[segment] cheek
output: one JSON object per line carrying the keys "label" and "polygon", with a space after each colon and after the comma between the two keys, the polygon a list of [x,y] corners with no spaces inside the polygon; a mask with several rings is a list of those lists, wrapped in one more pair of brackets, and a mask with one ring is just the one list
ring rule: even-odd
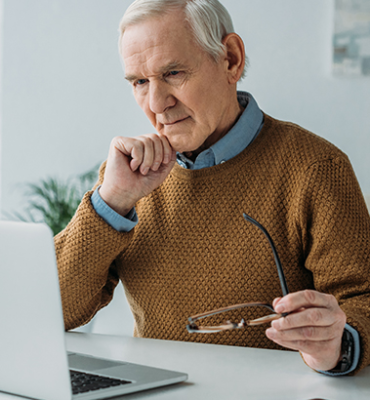
{"label": "cheek", "polygon": [[152,112],[149,106],[149,101],[147,100],[147,96],[143,95],[139,95],[134,93],[134,96],[136,101],[139,106],[144,112],[147,117],[154,126],[155,126],[156,122],[155,114]]}
{"label": "cheek", "polygon": [[217,128],[217,115],[218,115],[213,108],[212,108],[210,103],[206,103],[208,104],[203,108],[199,107],[196,113],[197,122],[198,124],[198,128],[200,131],[201,136],[205,139]]}
{"label": "cheek", "polygon": [[209,128],[213,127],[215,119],[217,119],[218,109],[220,102],[220,98],[219,93],[213,91],[211,87],[203,83],[199,83],[185,94],[181,97],[181,101],[191,112],[193,117],[199,125],[200,124],[203,128]]}

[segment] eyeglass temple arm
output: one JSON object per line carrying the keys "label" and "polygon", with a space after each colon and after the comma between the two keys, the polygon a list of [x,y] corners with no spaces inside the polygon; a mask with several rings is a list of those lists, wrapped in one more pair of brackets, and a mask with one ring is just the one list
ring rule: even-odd
{"label": "eyeglass temple arm", "polygon": [[278,255],[274,244],[270,236],[265,228],[259,223],[255,220],[249,216],[247,214],[243,213],[243,217],[249,222],[250,222],[259,228],[264,234],[268,240],[273,252],[276,265],[282,290],[283,296],[287,295],[289,292],[286,281],[282,266]]}
{"label": "eyeglass temple arm", "polygon": [[190,317],[189,318],[189,322],[193,323],[200,319],[223,313],[227,311],[229,311],[247,307],[264,307],[268,309],[273,312],[275,312],[275,311],[271,305],[267,303],[255,302],[253,303],[245,303],[221,308],[213,310],[212,312],[207,312],[194,315]]}

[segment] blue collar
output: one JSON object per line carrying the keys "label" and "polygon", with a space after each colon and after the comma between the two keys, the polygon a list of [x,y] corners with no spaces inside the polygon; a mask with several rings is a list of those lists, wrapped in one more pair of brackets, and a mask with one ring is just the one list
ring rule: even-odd
{"label": "blue collar", "polygon": [[227,161],[239,154],[242,151],[254,140],[262,128],[264,120],[263,114],[252,95],[246,92],[238,91],[238,102],[245,109],[237,122],[233,127],[226,135],[213,145],[199,154],[194,162],[189,159],[181,153],[177,153],[177,161],[180,166],[189,169],[200,169],[214,166]]}

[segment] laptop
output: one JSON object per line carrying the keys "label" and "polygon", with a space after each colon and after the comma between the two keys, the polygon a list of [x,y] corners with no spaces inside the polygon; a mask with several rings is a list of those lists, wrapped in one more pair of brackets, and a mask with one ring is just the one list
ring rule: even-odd
{"label": "laptop", "polygon": [[52,400],[102,399],[181,382],[187,380],[187,374],[107,359],[103,359],[76,353],[67,353],[65,345],[65,334],[55,253],[52,232],[46,225],[32,223],[0,221],[0,391],[35,399]]}

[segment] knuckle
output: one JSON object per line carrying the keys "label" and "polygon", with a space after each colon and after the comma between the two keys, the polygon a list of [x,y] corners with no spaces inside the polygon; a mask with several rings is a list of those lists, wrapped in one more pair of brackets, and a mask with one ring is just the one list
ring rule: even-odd
{"label": "knuckle", "polygon": [[338,303],[335,297],[336,296],[334,296],[330,294],[325,294],[327,301],[328,307],[331,308],[335,308],[337,305],[338,307]]}
{"label": "knuckle", "polygon": [[115,136],[111,141],[111,143],[116,143],[120,141],[121,141],[122,137],[120,136]]}
{"label": "knuckle", "polygon": [[314,325],[318,324],[318,323],[322,318],[323,317],[320,309],[316,308],[309,310],[309,321]]}
{"label": "knuckle", "polygon": [[305,289],[303,293],[305,297],[305,298],[309,303],[313,303],[315,301],[316,297],[316,292],[312,290],[309,289]]}
{"label": "knuckle", "polygon": [[157,135],[153,133],[150,134],[149,135],[148,133],[147,138],[150,140],[155,144],[156,144],[160,143],[160,139],[159,139],[158,135]]}
{"label": "knuckle", "polygon": [[111,141],[111,148],[118,147],[120,147],[121,144],[125,142],[124,137],[119,136],[115,136]]}
{"label": "knuckle", "polygon": [[147,140],[153,141],[157,141],[158,140],[158,136],[157,135],[153,133],[151,133],[147,134],[141,136]]}
{"label": "knuckle", "polygon": [[152,140],[147,136],[149,135],[145,135],[137,137],[137,142],[143,144],[141,145],[147,146],[152,143]]}
{"label": "knuckle", "polygon": [[144,150],[144,144],[140,141],[134,141],[132,144],[132,148],[131,152],[137,154],[142,154]]}
{"label": "knuckle", "polygon": [[293,327],[293,323],[292,319],[289,315],[284,318],[281,318],[281,322],[280,323],[283,329],[288,329]]}
{"label": "knuckle", "polygon": [[315,329],[312,327],[305,327],[301,329],[301,333],[303,337],[309,339],[313,337],[315,332]]}

